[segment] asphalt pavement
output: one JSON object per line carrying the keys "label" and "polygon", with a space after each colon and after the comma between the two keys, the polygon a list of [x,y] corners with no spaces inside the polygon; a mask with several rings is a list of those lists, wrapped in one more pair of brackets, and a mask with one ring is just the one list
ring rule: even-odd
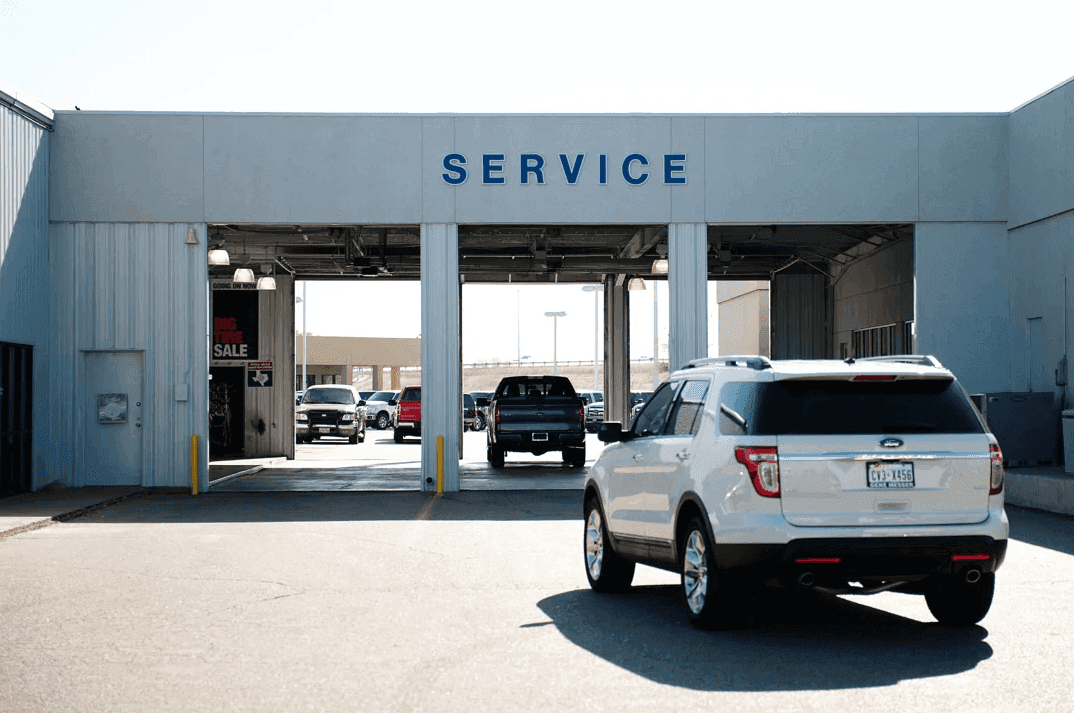
{"label": "asphalt pavement", "polygon": [[211,493],[196,497],[135,492],[112,505],[0,539],[0,711],[177,711],[352,710],[373,711],[638,710],[922,710],[1067,711],[1071,710],[1074,530],[1068,517],[1011,507],[1013,538],[990,615],[978,627],[951,629],[934,624],[921,597],[886,593],[870,597],[772,594],[743,609],[741,629],[721,633],[697,632],[685,620],[674,574],[641,567],[629,594],[604,596],[589,591],[583,570],[580,492],[565,491],[465,492],[436,497],[417,493]]}

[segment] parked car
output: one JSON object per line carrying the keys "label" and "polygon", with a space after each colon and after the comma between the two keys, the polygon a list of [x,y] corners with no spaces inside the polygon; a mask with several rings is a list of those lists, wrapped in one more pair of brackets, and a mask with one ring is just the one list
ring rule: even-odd
{"label": "parked car", "polygon": [[652,395],[654,393],[650,391],[648,392],[631,392],[630,397],[631,408],[630,415],[630,422],[631,424]]}
{"label": "parked car", "polygon": [[474,399],[476,412],[473,430],[485,430],[487,421],[487,408],[494,392],[470,392],[469,395]]}
{"label": "parked car", "polygon": [[526,452],[540,456],[549,451],[561,451],[564,463],[572,467],[583,467],[585,462],[585,428],[583,403],[566,376],[515,376],[502,379],[490,404],[487,433],[487,459],[495,468],[504,466],[506,452]]}
{"label": "parked car", "polygon": [[357,389],[347,385],[313,385],[308,388],[296,408],[296,441],[309,443],[322,436],[338,436],[347,437],[352,444],[365,441],[365,403],[360,397]]}
{"label": "parked car", "polygon": [[399,391],[379,391],[373,393],[366,399],[367,427],[372,426],[380,430],[384,430],[391,426],[394,413],[397,407],[389,403],[398,396]]}
{"label": "parked car", "polygon": [[476,406],[475,399],[468,393],[463,395],[463,424],[464,430],[475,430],[476,418]]}
{"label": "parked car", "polygon": [[305,392],[301,390],[297,390],[296,393],[296,406],[300,403],[304,393]]}
{"label": "parked car", "polygon": [[579,396],[585,401],[585,410],[586,430],[589,432],[596,432],[600,424],[604,419],[604,409],[603,392],[597,391],[591,391],[589,392],[579,392]]}
{"label": "parked car", "polygon": [[394,442],[403,444],[405,436],[421,436],[421,386],[412,386],[403,388],[397,399],[390,400],[388,404],[398,407],[394,415],[393,427],[394,431]]}
{"label": "parked car", "polygon": [[696,360],[661,384],[627,431],[614,421],[601,425],[599,439],[609,444],[588,473],[584,497],[586,574],[594,590],[620,591],[630,586],[636,562],[678,571],[687,617],[696,626],[726,629],[742,618],[738,604],[750,589],[770,581],[785,587],[836,594],[869,594],[886,591],[923,595],[931,614],[944,625],[973,625],[986,615],[994,598],[995,574],[1005,558],[1009,528],[1003,498],[1004,467],[999,444],[953,374],[932,357],[904,356],[845,360],[771,361],[763,357],[725,357]]}

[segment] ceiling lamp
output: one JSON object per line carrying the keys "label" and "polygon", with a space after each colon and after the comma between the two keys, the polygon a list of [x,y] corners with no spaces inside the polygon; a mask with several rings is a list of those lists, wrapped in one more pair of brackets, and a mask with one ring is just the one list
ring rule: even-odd
{"label": "ceiling lamp", "polygon": [[255,278],[253,270],[247,267],[237,268],[234,273],[233,280],[234,283],[245,284],[251,284],[255,282]]}
{"label": "ceiling lamp", "polygon": [[[261,270],[266,275],[257,279],[256,290],[276,290],[276,282],[274,276],[274,265],[265,264],[261,266]],[[272,271],[270,275],[270,270]]]}
{"label": "ceiling lamp", "polygon": [[646,290],[646,285],[644,279],[640,278],[631,278],[627,284],[627,291],[642,291]]}
{"label": "ceiling lamp", "polygon": [[221,246],[208,250],[208,265],[213,266],[226,266],[230,265],[229,252]]}
{"label": "ceiling lamp", "polygon": [[669,261],[665,258],[659,258],[653,261],[651,271],[655,275],[667,275],[669,271]]}

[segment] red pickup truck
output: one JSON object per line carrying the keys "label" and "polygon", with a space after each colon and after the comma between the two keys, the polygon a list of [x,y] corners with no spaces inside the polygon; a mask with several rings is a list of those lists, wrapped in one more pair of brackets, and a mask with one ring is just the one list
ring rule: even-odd
{"label": "red pickup truck", "polygon": [[406,435],[421,437],[421,386],[410,386],[403,389],[398,398],[388,401],[390,405],[397,406],[393,422],[394,432],[394,441],[402,444]]}

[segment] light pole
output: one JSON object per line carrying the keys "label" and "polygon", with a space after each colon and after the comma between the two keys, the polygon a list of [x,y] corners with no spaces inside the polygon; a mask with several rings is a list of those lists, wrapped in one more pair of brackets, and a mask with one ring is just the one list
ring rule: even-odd
{"label": "light pole", "polygon": [[557,342],[558,334],[558,318],[566,316],[566,312],[560,311],[552,311],[544,313],[546,317],[552,317],[554,322],[554,375],[558,375],[558,360],[557,356],[558,346]]}
{"label": "light pole", "polygon": [[599,335],[598,312],[598,298],[597,293],[604,291],[603,285],[584,285],[581,289],[585,292],[594,292],[594,387],[594,391],[602,391],[598,381],[598,343]]}

